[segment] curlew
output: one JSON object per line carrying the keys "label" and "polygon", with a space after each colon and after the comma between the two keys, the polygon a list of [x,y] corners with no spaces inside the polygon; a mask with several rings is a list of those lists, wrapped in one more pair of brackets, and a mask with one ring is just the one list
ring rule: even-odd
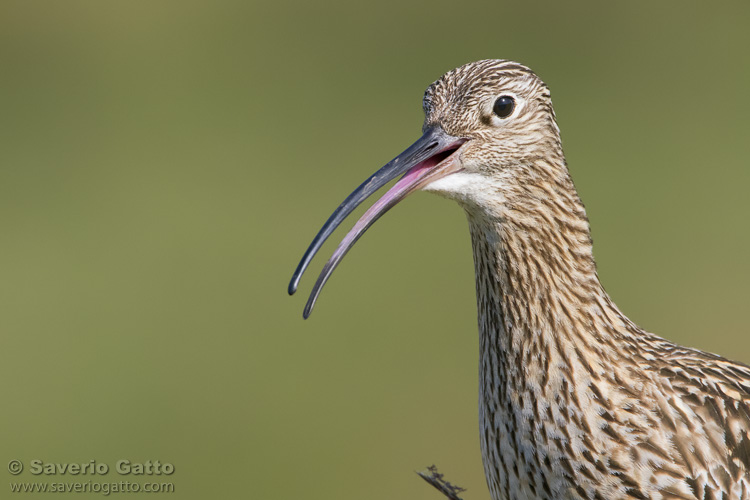
{"label": "curlew", "polygon": [[457,201],[467,214],[473,248],[480,342],[479,383],[480,441],[485,474],[492,499],[750,499],[750,367],[715,355],[677,345],[639,328],[618,309],[601,286],[596,270],[587,216],[567,169],[548,88],[528,67],[506,60],[484,60],[453,69],[427,88],[423,101],[425,120],[421,138],[359,186],[335,211],[309,246],[289,285],[290,294],[296,290],[300,277],[323,242],[358,204],[392,179],[404,174],[356,223],[326,263],[306,305],[304,316],[308,317],[324,284],[344,255],[375,220],[410,193],[420,188]]}

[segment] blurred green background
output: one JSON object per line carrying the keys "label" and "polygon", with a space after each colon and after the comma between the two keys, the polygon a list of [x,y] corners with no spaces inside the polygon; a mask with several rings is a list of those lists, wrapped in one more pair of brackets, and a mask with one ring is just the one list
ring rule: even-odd
{"label": "blurred green background", "polygon": [[315,232],[350,190],[420,135],[422,90],[448,69],[481,58],[510,58],[531,66],[551,87],[570,168],[590,216],[601,279],[616,302],[638,324],[670,339],[749,362],[750,346],[747,323],[749,226],[750,3],[676,2],[368,2],[184,2],[4,1],[0,6],[0,339],[2,498],[10,497],[7,482],[36,479],[27,472],[12,477],[4,468],[10,459],[68,463],[162,460],[175,465],[173,498],[342,499],[443,498],[412,473],[434,463],[472,499],[488,498],[479,454],[476,407],[477,342],[471,250],[463,212],[453,203],[428,194],[415,194],[376,224],[348,256],[328,284],[310,321],[300,319],[305,297],[335,241],[325,247],[293,299],[286,295],[287,280]]}

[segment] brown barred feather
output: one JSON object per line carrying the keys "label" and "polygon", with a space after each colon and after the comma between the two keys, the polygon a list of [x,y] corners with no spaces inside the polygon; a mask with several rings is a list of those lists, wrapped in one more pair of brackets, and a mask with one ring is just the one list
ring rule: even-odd
{"label": "brown barred feather", "polygon": [[486,478],[493,500],[621,499],[750,500],[750,367],[707,353],[683,347],[640,329],[615,306],[598,280],[587,215],[567,169],[548,87],[529,69],[512,61],[484,60],[451,70],[425,90],[425,133],[419,141],[373,175],[343,202],[316,236],[294,274],[288,290],[292,294],[314,254],[339,223],[368,195],[402,172],[406,175],[364,215],[335,251],[314,286],[303,316],[309,315],[323,285],[347,250],[377,218],[411,190],[421,188],[458,201],[467,214],[473,249],[480,343],[479,382],[480,441]]}
{"label": "brown barred feather", "polygon": [[[467,213],[474,254],[480,342],[479,406],[481,447],[486,476],[492,499],[750,499],[750,367],[707,353],[682,347],[638,328],[612,302],[597,278],[587,215],[568,173],[548,89],[530,69],[511,61],[490,60],[469,64],[449,72],[427,89],[424,99],[425,127],[438,125],[452,135],[471,138],[460,158],[472,175],[468,183],[437,182],[426,188],[457,200]],[[497,125],[487,113],[487,103],[506,93],[524,103],[513,119]]]}

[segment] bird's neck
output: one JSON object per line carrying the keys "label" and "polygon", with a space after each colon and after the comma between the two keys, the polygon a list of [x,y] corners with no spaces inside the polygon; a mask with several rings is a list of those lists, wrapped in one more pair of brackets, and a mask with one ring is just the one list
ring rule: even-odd
{"label": "bird's neck", "polygon": [[[500,175],[478,185],[471,198],[458,199],[468,214],[474,254],[480,337],[479,394],[480,441],[487,480],[493,498],[540,498],[530,485],[548,485],[548,498],[580,498],[577,488],[589,480],[577,473],[595,462],[573,450],[585,449],[606,461],[623,450],[623,439],[609,432],[614,403],[625,402],[631,410],[647,389],[644,367],[654,363],[655,345],[668,343],[639,329],[618,310],[601,286],[596,272],[587,216],[563,162],[557,165],[534,165],[522,182],[516,182],[524,172],[514,172],[510,187]],[[535,464],[539,467],[521,467],[517,464]]]}
{"label": "bird's neck", "polygon": [[537,175],[544,168],[536,168],[516,192],[505,188],[498,192],[499,203],[489,206],[465,206],[469,221],[474,255],[483,377],[489,376],[501,384],[509,377],[527,384],[532,392],[543,391],[548,384],[554,390],[580,379],[576,372],[594,374],[605,372],[635,345],[639,331],[613,304],[599,282],[593,257],[589,226],[585,211],[564,165],[547,167],[548,175]]}

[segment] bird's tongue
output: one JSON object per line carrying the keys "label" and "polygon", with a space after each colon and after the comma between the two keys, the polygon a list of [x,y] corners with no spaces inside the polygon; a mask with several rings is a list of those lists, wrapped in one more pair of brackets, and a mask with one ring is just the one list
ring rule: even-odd
{"label": "bird's tongue", "polygon": [[329,261],[340,260],[343,256],[354,244],[369,227],[391,208],[406,197],[407,195],[423,186],[425,178],[429,176],[431,171],[443,159],[443,155],[436,155],[418,164],[411,168],[380,198],[366,211],[342,240],[332,255]]}
{"label": "bird's tongue", "polygon": [[409,194],[422,187],[426,184],[425,179],[432,176],[430,175],[438,164],[449,155],[444,153],[432,157],[418,164],[411,168],[380,198],[365,213],[357,222],[352,229],[349,234],[351,234],[361,226],[366,226],[365,229],[393,206],[399,202]]}
{"label": "bird's tongue", "polygon": [[439,153],[413,166],[380,198],[371,206],[355,224],[339,245],[329,261],[333,260],[341,253],[345,253],[370,226],[385,213],[408,195],[435,180],[455,172],[460,169],[456,158],[450,158],[465,141],[461,140],[456,143],[454,147]]}

